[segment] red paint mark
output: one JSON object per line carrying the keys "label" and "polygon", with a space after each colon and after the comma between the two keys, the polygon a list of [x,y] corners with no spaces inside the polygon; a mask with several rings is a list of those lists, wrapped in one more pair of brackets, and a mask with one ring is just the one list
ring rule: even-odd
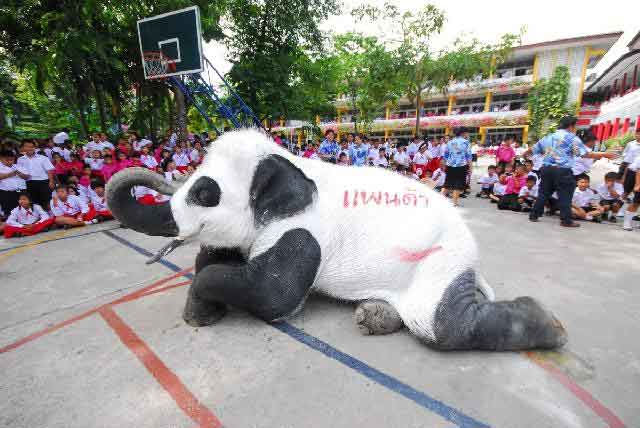
{"label": "red paint mark", "polygon": [[344,208],[348,208],[349,206],[349,192],[345,190],[344,195],[343,204]]}
{"label": "red paint mark", "polygon": [[586,390],[576,383],[559,369],[549,362],[544,360],[532,352],[526,352],[526,356],[532,361],[549,373],[575,396],[579,399],[603,420],[607,423],[609,428],[625,428],[626,426],[613,412],[596,399]]}
{"label": "red paint mark", "polygon": [[189,268],[171,275],[155,282],[141,289],[113,301],[104,305],[99,306],[83,313],[49,327],[36,332],[19,340],[4,347],[0,348],[0,354],[10,351],[50,333],[52,333],[71,324],[86,318],[95,313],[102,308],[111,305],[115,305],[141,297],[155,288],[176,278],[183,276],[193,270],[193,268]]}
{"label": "red paint mark", "polygon": [[442,250],[442,246],[435,246],[433,247],[419,251],[411,251],[403,249],[398,249],[396,250],[398,257],[401,261],[410,262],[417,262],[424,259],[430,255],[438,251]]}
{"label": "red paint mark", "polygon": [[212,412],[200,403],[175,374],[168,368],[139,336],[109,307],[103,307],[98,312],[117,335],[123,344],[136,356],[149,372],[170,395],[181,409],[188,416],[202,428],[215,428],[222,427],[222,424]]}

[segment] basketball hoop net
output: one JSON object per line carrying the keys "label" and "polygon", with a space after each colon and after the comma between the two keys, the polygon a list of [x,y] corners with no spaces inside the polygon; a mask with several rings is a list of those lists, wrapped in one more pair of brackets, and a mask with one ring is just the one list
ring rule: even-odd
{"label": "basketball hoop net", "polygon": [[166,74],[174,72],[176,67],[174,62],[172,62],[170,58],[158,51],[147,51],[143,53],[143,64],[147,80],[148,79],[164,79]]}

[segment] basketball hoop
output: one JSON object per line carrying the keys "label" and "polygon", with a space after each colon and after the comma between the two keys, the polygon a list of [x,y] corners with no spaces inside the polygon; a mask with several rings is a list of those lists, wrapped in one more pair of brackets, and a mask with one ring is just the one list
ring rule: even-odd
{"label": "basketball hoop", "polygon": [[165,78],[166,74],[174,72],[176,68],[175,63],[161,52],[157,51],[147,51],[143,53],[143,63],[145,74],[147,79],[160,79]]}

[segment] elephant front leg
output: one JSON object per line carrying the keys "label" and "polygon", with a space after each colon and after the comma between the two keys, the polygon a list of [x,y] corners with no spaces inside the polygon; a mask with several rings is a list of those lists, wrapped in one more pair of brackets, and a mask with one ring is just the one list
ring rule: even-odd
{"label": "elephant front leg", "polygon": [[[220,320],[227,312],[227,305],[220,301],[202,299],[196,295],[193,283],[189,289],[187,300],[183,312],[183,318],[187,324],[197,327],[210,325]],[[221,264],[231,266],[239,266],[245,263],[244,257],[238,250],[232,249],[215,249],[204,246],[202,246],[195,262],[195,272],[196,278],[205,267],[212,265]]]}
{"label": "elephant front leg", "polygon": [[320,246],[314,237],[305,229],[293,229],[285,233],[273,246],[263,253],[249,260],[246,264],[233,266],[229,265],[213,264],[206,266],[197,274],[192,286],[196,297],[209,302],[222,302],[245,310],[266,321],[277,321],[293,314],[301,307],[314,281],[321,259]]}

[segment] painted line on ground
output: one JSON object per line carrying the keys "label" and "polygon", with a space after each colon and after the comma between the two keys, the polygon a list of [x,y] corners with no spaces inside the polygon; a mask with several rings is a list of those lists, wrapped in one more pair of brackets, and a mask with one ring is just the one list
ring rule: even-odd
{"label": "painted line on ground", "polygon": [[120,304],[134,299],[140,297],[158,287],[174,279],[191,274],[192,267],[172,274],[136,291],[124,296],[104,305],[101,305],[64,321],[55,324],[51,326],[33,333],[19,340],[0,348],[0,354],[6,353],[43,336],[61,329],[69,325],[86,318],[92,315],[102,308],[107,306]]}
{"label": "painted line on ground", "polygon": [[525,355],[534,363],[546,371],[602,419],[607,423],[609,428],[626,428],[625,423],[603,404],[595,398],[586,390],[576,383],[572,379],[551,363],[547,361],[535,352],[526,352]]}
{"label": "painted line on ground", "polygon": [[[273,327],[311,348],[322,353],[326,356],[339,362],[392,391],[397,393],[411,400],[422,407],[438,415],[451,422],[456,423],[459,428],[488,428],[489,425],[480,422],[410,386],[395,378],[380,371],[357,359],[337,349],[317,338],[308,334],[286,322],[268,324]],[[148,257],[152,255],[149,251],[111,232],[106,231],[105,234],[126,246]],[[162,259],[158,262],[175,271],[179,271],[181,267]],[[193,279],[193,274],[190,274],[189,279]]]}
{"label": "painted line on ground", "polygon": [[[115,227],[106,229],[94,230],[94,231],[77,234],[52,239],[48,239],[42,242],[37,243],[36,245],[40,245],[46,243],[59,241],[64,240],[73,239],[79,237],[90,235],[121,228],[119,225]],[[0,249],[0,254],[9,251],[22,248],[28,246],[34,246],[35,240],[34,242],[28,243],[23,244],[12,247],[4,248]]]}
{"label": "painted line on ground", "polygon": [[113,309],[107,306],[97,311],[116,334],[124,345],[137,357],[147,370],[170,395],[183,412],[187,415],[202,428],[217,428],[222,427],[222,423],[208,408],[201,404],[193,394],[134,331],[131,327],[120,318]]}
{"label": "painted line on ground", "polygon": [[22,246],[16,247],[8,250],[0,254],[0,261],[13,255],[19,253],[37,245],[57,239],[61,239],[64,235],[68,234],[68,230],[64,230],[31,242]]}

